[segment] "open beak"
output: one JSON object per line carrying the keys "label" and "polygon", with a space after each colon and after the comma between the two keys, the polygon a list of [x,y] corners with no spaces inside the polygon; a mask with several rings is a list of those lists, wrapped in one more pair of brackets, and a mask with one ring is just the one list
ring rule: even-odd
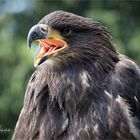
{"label": "open beak", "polygon": [[39,45],[37,49],[36,55],[34,59],[34,66],[36,67],[40,64],[42,63],[50,57],[55,55],[60,51],[66,48],[67,46],[67,44],[62,38],[59,34],[59,32],[53,29],[50,29],[47,25],[43,24],[36,24],[38,25],[33,26],[29,32],[28,35],[27,42],[30,49],[31,47],[33,42],[36,41],[40,44]]}

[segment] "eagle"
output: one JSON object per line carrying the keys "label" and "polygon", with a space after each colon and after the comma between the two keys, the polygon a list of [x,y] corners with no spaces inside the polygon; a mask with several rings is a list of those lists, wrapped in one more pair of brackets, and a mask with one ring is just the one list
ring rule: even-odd
{"label": "eagle", "polygon": [[25,95],[23,107],[19,116],[12,139],[15,140],[121,140],[140,139],[140,70],[137,64],[128,57],[117,52],[113,44],[109,31],[100,23],[89,18],[80,16],[69,12],[61,11],[55,11],[47,15],[38,23],[31,28],[28,34],[27,41],[30,49],[34,43],[37,43],[34,64],[36,68],[28,84]]}

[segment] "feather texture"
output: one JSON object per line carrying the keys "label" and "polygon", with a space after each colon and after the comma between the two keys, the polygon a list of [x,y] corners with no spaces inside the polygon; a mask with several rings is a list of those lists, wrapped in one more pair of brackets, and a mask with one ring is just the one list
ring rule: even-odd
{"label": "feather texture", "polygon": [[47,24],[52,27],[59,29],[63,26],[70,26],[74,31],[73,36],[66,39],[69,41],[69,48],[39,65],[30,80],[25,94],[24,105],[19,117],[12,140],[35,140],[33,139],[42,140],[84,140],[103,139],[103,140],[139,139],[140,135],[139,130],[140,124],[139,120],[140,116],[140,71],[137,65],[132,61],[124,56],[117,53],[112,44],[110,36],[104,27],[98,23],[86,18],[62,11],[57,11],[48,15],[39,22],[42,24]]}

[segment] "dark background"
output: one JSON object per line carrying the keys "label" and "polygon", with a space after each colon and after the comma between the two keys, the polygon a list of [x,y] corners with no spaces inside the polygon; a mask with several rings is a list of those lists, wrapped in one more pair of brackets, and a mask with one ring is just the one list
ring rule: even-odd
{"label": "dark background", "polygon": [[[86,16],[99,21],[103,23],[103,25],[107,26],[112,36],[115,46],[119,52],[125,54],[131,58],[140,65],[140,1],[106,0],[98,1],[92,0],[35,0],[0,0],[0,140],[4,140],[11,139],[18,116],[22,107],[24,95],[28,81],[31,75],[35,69],[33,66],[33,56],[27,47],[26,40],[28,32],[32,26],[38,22],[42,17],[51,12],[57,10],[63,10],[76,13],[82,16]],[[2,130],[7,130],[10,129],[10,132],[2,132]]]}

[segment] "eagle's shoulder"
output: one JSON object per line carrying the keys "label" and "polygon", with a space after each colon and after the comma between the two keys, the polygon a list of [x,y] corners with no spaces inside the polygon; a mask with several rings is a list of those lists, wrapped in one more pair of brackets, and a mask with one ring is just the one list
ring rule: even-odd
{"label": "eagle's shoulder", "polygon": [[[134,62],[129,58],[123,55],[119,55],[119,57],[120,61],[116,64],[115,74],[112,77],[112,84],[113,90],[114,90],[116,94],[114,95],[120,95],[128,105],[129,109],[130,109],[130,113],[132,116],[132,121],[136,127],[135,129],[139,129],[140,127],[140,70],[137,64]],[[134,135],[137,137],[139,137],[140,136],[140,132],[138,131],[137,130],[138,133]],[[134,130],[135,131],[136,133],[136,130]]]}
{"label": "eagle's shoulder", "polygon": [[[140,70],[138,66],[137,66],[135,62],[134,62],[130,59],[127,57],[123,55],[119,55],[119,57],[120,61],[116,64],[116,68],[115,73],[113,76],[113,82],[115,83],[114,85],[119,94],[126,99],[130,99],[136,102],[140,101]],[[139,106],[140,106],[140,105],[138,102]],[[131,102],[130,103],[131,105]]]}

